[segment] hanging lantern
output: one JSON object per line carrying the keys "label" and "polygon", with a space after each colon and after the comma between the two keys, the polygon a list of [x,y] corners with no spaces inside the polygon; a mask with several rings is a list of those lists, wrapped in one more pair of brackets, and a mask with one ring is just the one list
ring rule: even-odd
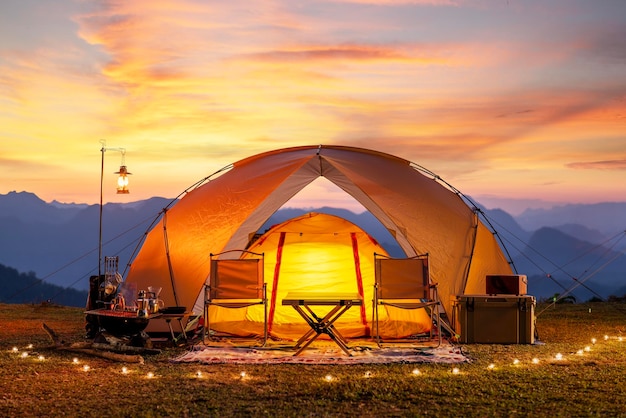
{"label": "hanging lantern", "polygon": [[127,166],[124,165],[120,166],[119,172],[114,173],[119,175],[119,177],[117,183],[117,194],[128,194],[129,192],[128,185],[129,181],[127,176],[133,174],[128,172],[126,167]]}

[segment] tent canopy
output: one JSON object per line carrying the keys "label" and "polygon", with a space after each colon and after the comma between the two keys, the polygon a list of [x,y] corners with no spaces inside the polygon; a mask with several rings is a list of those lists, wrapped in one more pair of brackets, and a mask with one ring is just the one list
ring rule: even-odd
{"label": "tent canopy", "polygon": [[210,254],[228,250],[246,248],[251,238],[269,217],[301,190],[321,175],[342,189],[365,207],[390,231],[407,256],[430,253],[431,280],[439,284],[439,294],[447,313],[451,310],[451,296],[469,293],[484,293],[486,274],[511,274],[511,266],[503,254],[492,232],[481,222],[475,209],[468,206],[459,193],[440,181],[438,177],[404,159],[380,152],[352,147],[319,145],[282,149],[259,154],[242,160],[206,179],[204,183],[188,193],[170,209],[164,212],[160,220],[147,235],[141,249],[133,261],[126,279],[142,290],[150,286],[164,287],[161,296],[166,305],[193,306],[210,272]]}

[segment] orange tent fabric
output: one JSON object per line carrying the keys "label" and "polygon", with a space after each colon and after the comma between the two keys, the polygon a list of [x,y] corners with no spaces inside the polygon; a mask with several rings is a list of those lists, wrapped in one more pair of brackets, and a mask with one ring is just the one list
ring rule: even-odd
{"label": "orange tent fabric", "polygon": [[251,238],[271,215],[316,178],[322,176],[342,189],[369,210],[393,235],[407,256],[429,252],[432,281],[439,283],[439,293],[446,312],[451,313],[451,297],[484,288],[485,274],[512,274],[511,267],[490,230],[480,220],[476,208],[470,207],[459,192],[427,170],[401,158],[377,151],[351,147],[319,145],[289,148],[267,152],[244,159],[205,179],[204,183],[188,193],[169,210],[147,235],[140,251],[132,262],[126,280],[137,284],[138,290],[153,286],[164,287],[161,294],[166,306],[177,305],[193,307],[210,272],[210,253],[245,248]]}

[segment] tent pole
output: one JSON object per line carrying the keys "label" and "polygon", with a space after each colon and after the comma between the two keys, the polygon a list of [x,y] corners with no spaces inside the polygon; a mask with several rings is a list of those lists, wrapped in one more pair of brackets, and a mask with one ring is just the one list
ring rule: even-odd
{"label": "tent pole", "polygon": [[178,298],[177,296],[173,268],[171,261],[170,253],[169,248],[169,242],[167,232],[167,209],[164,209],[163,221],[164,239],[169,272],[173,293],[175,304],[175,306],[179,306]]}

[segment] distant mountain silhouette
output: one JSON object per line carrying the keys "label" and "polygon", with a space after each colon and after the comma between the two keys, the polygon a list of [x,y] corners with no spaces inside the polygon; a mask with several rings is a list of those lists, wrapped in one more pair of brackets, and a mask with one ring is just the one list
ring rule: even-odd
{"label": "distant mountain silhouette", "polygon": [[[57,204],[48,204],[33,194],[25,192],[17,193],[14,192],[0,196],[0,263],[22,271],[31,271],[46,282],[63,287],[71,287],[83,290],[88,289],[88,276],[97,274],[98,262],[99,205],[67,205],[61,207]],[[103,208],[103,256],[112,255],[119,255],[121,272],[129,261],[133,251],[148,227],[171,199],[155,198],[129,204],[105,204]]]}
{"label": "distant mountain silhouette", "polygon": [[33,272],[25,273],[20,273],[15,269],[0,264],[0,303],[40,303],[51,302],[62,305],[69,306],[85,307],[87,298],[87,291],[81,291],[71,288],[64,288],[46,283],[42,283]]}
{"label": "distant mountain silhouette", "polygon": [[[605,241],[617,232],[626,230],[626,203],[608,203],[593,205],[570,205],[547,209],[527,210],[516,218],[501,209],[482,210],[487,220],[497,231],[499,239],[504,242],[518,272],[529,276],[530,293],[542,298],[563,292],[576,282],[571,278],[584,279],[591,275],[578,290],[578,300],[586,300],[598,293],[605,297],[611,294],[620,295],[626,293],[626,258],[622,255],[626,247],[626,238],[616,245]],[[46,203],[33,194],[25,192],[0,195],[0,263],[32,276],[43,279],[45,283],[82,290],[87,290],[89,276],[98,273],[98,229],[99,205]],[[105,203],[103,210],[103,256],[116,255],[120,256],[120,273],[124,271],[150,225],[172,200],[155,196],[150,199],[124,204]],[[283,208],[271,216],[258,231],[263,232],[273,225],[311,211],[332,214],[346,219],[356,224],[371,235],[393,256],[403,256],[402,251],[393,237],[370,212],[357,214],[345,209],[323,207],[314,209]],[[586,285],[594,291],[585,290]]]}
{"label": "distant mountain silhouette", "polygon": [[545,226],[552,227],[558,227],[562,225],[582,225],[591,230],[599,231],[603,236],[610,237],[626,230],[626,202],[608,202],[608,203],[586,204],[572,204],[554,207],[550,209],[528,209],[516,218],[517,222],[526,230],[533,231]]}

